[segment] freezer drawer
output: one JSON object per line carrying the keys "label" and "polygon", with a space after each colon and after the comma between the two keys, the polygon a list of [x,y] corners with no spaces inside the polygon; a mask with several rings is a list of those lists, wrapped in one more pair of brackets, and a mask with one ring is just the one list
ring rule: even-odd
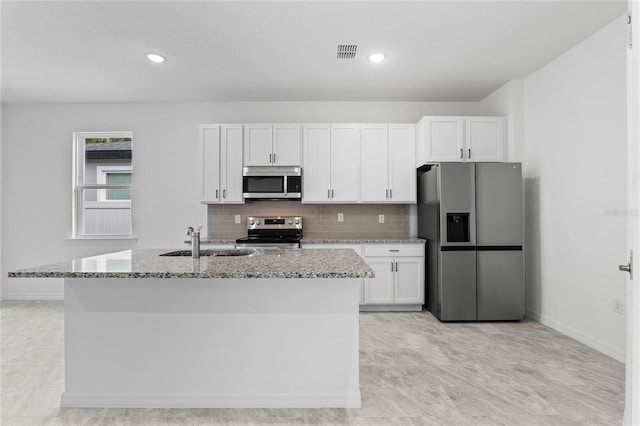
{"label": "freezer drawer", "polygon": [[502,251],[477,251],[477,320],[522,320],[524,316],[525,301],[523,254],[522,250]]}
{"label": "freezer drawer", "polygon": [[[476,321],[476,250],[466,250],[464,251],[440,251],[440,274],[441,274],[438,291],[441,303],[440,310],[440,320],[445,321]],[[441,284],[446,282],[446,286]]]}

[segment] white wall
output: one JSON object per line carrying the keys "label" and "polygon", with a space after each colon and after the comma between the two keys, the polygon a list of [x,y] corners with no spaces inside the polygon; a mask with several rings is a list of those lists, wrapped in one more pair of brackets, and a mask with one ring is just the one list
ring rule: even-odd
{"label": "white wall", "polygon": [[620,298],[624,304],[626,276],[617,271],[617,265],[627,262],[625,212],[626,206],[626,25],[623,16],[536,72],[524,78],[524,172],[526,180],[527,308],[529,316],[590,345],[622,361],[625,353],[625,318],[612,311],[613,298]]}
{"label": "white wall", "polygon": [[514,162],[524,162],[524,136],[523,83],[523,79],[513,79],[479,102],[479,114],[491,116],[495,115],[507,117],[506,148],[507,160]]}
{"label": "white wall", "polygon": [[[188,225],[206,224],[206,206],[199,204],[196,161],[198,157],[198,125],[202,123],[226,122],[416,122],[424,115],[477,114],[477,103],[365,102],[273,102],[213,103],[28,105],[5,105],[2,132],[3,209],[2,224],[2,271],[8,271],[134,247],[179,247],[185,239],[185,230]],[[134,142],[133,227],[139,241],[102,241],[64,240],[71,235],[71,175],[72,133],[79,131],[116,131],[133,130]],[[2,298],[61,298],[63,289],[61,280],[41,279],[10,279],[2,276]]]}

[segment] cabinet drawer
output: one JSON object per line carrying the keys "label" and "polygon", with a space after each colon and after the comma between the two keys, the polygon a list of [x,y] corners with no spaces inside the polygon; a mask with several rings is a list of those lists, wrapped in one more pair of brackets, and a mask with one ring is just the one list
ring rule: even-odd
{"label": "cabinet drawer", "polygon": [[364,256],[389,256],[393,257],[404,256],[424,256],[424,244],[394,244],[390,245],[386,244],[366,244],[364,247]]}

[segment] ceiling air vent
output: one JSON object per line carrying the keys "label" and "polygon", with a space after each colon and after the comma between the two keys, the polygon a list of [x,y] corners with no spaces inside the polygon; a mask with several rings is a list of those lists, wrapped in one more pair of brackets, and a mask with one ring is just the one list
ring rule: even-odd
{"label": "ceiling air vent", "polygon": [[355,59],[357,55],[358,51],[358,45],[354,44],[341,44],[337,46],[337,59]]}

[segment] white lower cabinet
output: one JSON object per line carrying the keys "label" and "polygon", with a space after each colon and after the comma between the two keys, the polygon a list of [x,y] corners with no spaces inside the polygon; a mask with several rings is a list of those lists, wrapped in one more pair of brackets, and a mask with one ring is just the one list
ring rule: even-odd
{"label": "white lower cabinet", "polygon": [[421,310],[424,300],[424,244],[364,244],[364,259],[375,271],[375,278],[364,278],[364,301],[365,309],[386,310]]}
{"label": "white lower cabinet", "polygon": [[380,244],[376,243],[362,244],[302,244],[303,249],[326,249],[351,248],[366,261],[375,273],[375,278],[366,278],[362,280],[361,303],[360,309],[364,311],[421,310],[424,303],[424,279],[425,275],[424,248],[424,243]]}

